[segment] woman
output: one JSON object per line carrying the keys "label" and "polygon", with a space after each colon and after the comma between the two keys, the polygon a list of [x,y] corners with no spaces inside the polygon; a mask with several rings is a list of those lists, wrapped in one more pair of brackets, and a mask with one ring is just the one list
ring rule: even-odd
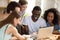
{"label": "woman", "polygon": [[46,10],[44,14],[44,19],[46,20],[47,26],[47,27],[54,26],[54,32],[52,33],[57,33],[58,31],[56,30],[59,30],[59,26],[58,19],[58,12],[55,8],[51,8],[51,9]]}
{"label": "woman", "polygon": [[[17,24],[19,24],[20,21],[21,21],[21,19],[19,13],[16,12],[15,11],[11,13],[6,19],[0,22],[0,33],[4,33],[3,38],[0,38],[0,40],[3,40],[4,39],[4,40],[10,40],[11,37],[12,37],[13,34],[17,39],[19,39],[19,40],[25,40],[25,37],[20,35],[15,27],[17,26]],[[3,30],[3,31],[2,31]],[[1,31],[2,31],[2,32]]]}

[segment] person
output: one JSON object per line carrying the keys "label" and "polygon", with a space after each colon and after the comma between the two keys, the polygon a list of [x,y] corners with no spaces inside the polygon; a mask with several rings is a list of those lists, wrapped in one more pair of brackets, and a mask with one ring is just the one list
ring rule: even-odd
{"label": "person", "polygon": [[[18,13],[15,11],[11,13],[6,19],[1,21],[0,24],[0,33],[3,33],[4,33],[3,38],[0,37],[0,40],[4,40],[2,39],[7,40],[11,40],[10,39],[12,36],[13,34],[17,39],[21,40],[25,40],[25,37],[19,34],[16,28],[14,28],[18,25],[16,24],[19,24],[21,20],[21,16],[18,14],[20,13]],[[2,35],[3,34],[1,34],[1,35]]]}
{"label": "person", "polygon": [[1,20],[3,20],[8,17],[11,13],[12,11],[17,10],[15,11],[20,12],[20,4],[15,2],[16,1],[13,1],[9,3],[6,8],[6,12],[4,14],[3,12],[1,16],[0,14],[1,18],[2,16]]}
{"label": "person", "polygon": [[37,33],[40,27],[46,27],[46,23],[44,19],[42,18],[40,18],[41,10],[42,9],[38,6],[35,6],[32,11],[32,16],[30,16],[26,17],[24,21],[23,22],[24,25],[28,25],[29,30],[29,34],[33,34]]}
{"label": "person", "polygon": [[26,7],[27,9],[28,2],[25,0],[19,0],[19,4],[21,5],[20,9],[21,7],[21,13],[22,19],[25,13]]}
{"label": "person", "polygon": [[[5,15],[3,12],[2,19],[2,20],[6,19],[14,10],[19,13],[20,13],[20,4],[14,1],[10,2],[7,6]],[[13,37],[12,36],[11,40],[14,39],[15,40],[17,38]]]}
{"label": "person", "polygon": [[25,15],[24,17],[25,11],[27,7],[28,2],[25,0],[19,0],[19,4],[22,6],[20,7],[21,13],[20,14],[22,18],[21,23],[21,25],[16,25],[20,27],[16,27],[18,31],[21,35],[26,34],[30,34],[28,33],[28,29],[27,25],[23,25],[22,23],[25,17]]}
{"label": "person", "polygon": [[58,18],[58,13],[59,13],[55,8],[51,8],[47,10],[46,10],[44,14],[44,19],[46,20],[47,26],[48,27],[53,26],[54,28],[53,34],[54,33],[58,33],[57,29],[58,31],[59,29]]}
{"label": "person", "polygon": [[12,11],[16,10],[16,12],[20,12],[20,6],[22,6],[18,3],[14,1],[10,2],[7,6],[7,11],[8,15],[10,13],[12,13]]}

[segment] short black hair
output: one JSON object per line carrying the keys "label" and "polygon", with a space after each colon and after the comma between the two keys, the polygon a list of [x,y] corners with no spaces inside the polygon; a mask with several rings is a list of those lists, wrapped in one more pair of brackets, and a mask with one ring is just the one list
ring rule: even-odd
{"label": "short black hair", "polygon": [[29,3],[25,0],[19,0],[19,4],[22,5],[28,4]]}
{"label": "short black hair", "polygon": [[48,22],[47,17],[50,11],[51,12],[54,14],[53,24],[55,24],[53,25],[58,24],[58,12],[59,14],[58,10],[55,9],[55,8],[51,8],[47,10],[44,12],[44,18],[46,21],[47,22]]}
{"label": "short black hair", "polygon": [[36,10],[41,11],[41,8],[39,6],[35,6],[33,9],[33,11]]}
{"label": "short black hair", "polygon": [[20,7],[20,4],[14,1],[13,1],[9,3],[7,7],[7,13],[10,13],[10,11],[14,11],[15,9],[15,7]]}

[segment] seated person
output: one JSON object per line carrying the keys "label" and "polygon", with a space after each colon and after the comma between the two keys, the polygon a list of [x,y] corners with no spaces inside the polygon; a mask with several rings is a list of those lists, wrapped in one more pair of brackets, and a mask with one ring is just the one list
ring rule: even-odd
{"label": "seated person", "polygon": [[37,33],[40,27],[46,27],[46,23],[44,19],[42,18],[40,18],[41,10],[42,9],[38,6],[35,6],[32,11],[32,16],[29,16],[24,19],[23,24],[28,26],[29,30],[29,34]]}
{"label": "seated person", "polygon": [[47,26],[47,27],[54,26],[54,30],[53,33],[57,33],[58,31],[56,30],[59,30],[59,26],[58,19],[58,12],[55,8],[51,8],[47,10],[46,10],[44,14],[44,19],[46,20]]}
{"label": "seated person", "polygon": [[[6,13],[4,14],[3,12],[2,20],[6,19],[14,10],[19,13],[20,11],[20,4],[14,1],[10,2],[7,6]],[[11,37],[13,38],[9,40],[15,39],[14,40],[17,38],[13,37],[15,38]]]}
{"label": "seated person", "polygon": [[27,4],[28,4],[26,0],[19,0],[19,4],[21,5],[20,10],[20,14],[22,18],[21,23],[22,25],[16,25],[19,27],[16,27],[18,31],[21,35],[25,34],[29,34],[28,31],[29,31],[27,26],[25,25],[22,24],[22,21],[24,20],[25,16],[24,16],[26,8],[27,8]]}
{"label": "seated person", "polygon": [[[10,39],[12,36],[13,34],[17,39],[22,40],[26,40],[25,36],[22,35],[18,33],[17,29],[14,27],[18,26],[16,25],[20,23],[21,18],[19,14],[20,13],[18,13],[15,11],[11,13],[6,19],[1,21],[0,24],[0,32],[1,36],[0,34],[0,40],[4,40],[2,39],[6,40],[10,40]],[[1,35],[1,33],[2,33],[2,34]]]}

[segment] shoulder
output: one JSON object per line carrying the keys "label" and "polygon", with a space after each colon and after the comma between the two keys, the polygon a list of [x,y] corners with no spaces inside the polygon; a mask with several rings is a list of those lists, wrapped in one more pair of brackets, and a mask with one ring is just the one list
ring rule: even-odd
{"label": "shoulder", "polygon": [[25,16],[25,20],[27,20],[31,19],[31,16],[27,16],[26,18]]}
{"label": "shoulder", "polygon": [[40,18],[38,19],[42,22],[44,22],[46,21],[42,18]]}
{"label": "shoulder", "polygon": [[31,16],[27,16],[26,18],[31,18]]}
{"label": "shoulder", "polygon": [[8,28],[6,28],[12,31],[14,30],[18,31],[16,29],[16,27],[12,26],[14,25],[8,24]]}

